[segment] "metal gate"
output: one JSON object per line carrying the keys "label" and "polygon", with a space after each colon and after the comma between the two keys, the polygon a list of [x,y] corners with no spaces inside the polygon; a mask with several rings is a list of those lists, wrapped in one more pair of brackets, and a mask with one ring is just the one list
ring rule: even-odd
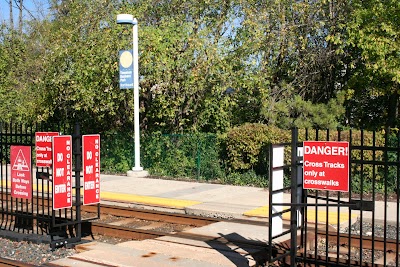
{"label": "metal gate", "polygon": [[[400,153],[400,132],[388,129],[379,131],[350,130],[346,131],[313,130],[313,131],[293,129],[291,142],[271,145],[270,154],[269,219],[270,265],[289,266],[399,266],[399,215]],[[349,192],[339,192],[320,190],[303,190],[303,158],[302,153],[303,141],[349,141]]]}
{"label": "metal gate", "polygon": [[[6,123],[0,123],[0,192],[1,212],[0,236],[16,240],[26,240],[39,243],[48,243],[53,250],[57,247],[80,242],[83,235],[90,234],[90,230],[85,230],[88,221],[99,218],[100,207],[98,203],[98,213],[90,218],[82,219],[81,210],[82,201],[81,198],[81,168],[82,160],[81,149],[82,143],[79,124],[73,126],[73,130],[59,127],[48,127],[41,125],[37,125],[29,126],[20,124]],[[27,146],[31,147],[31,158],[35,157],[35,132],[53,131],[67,133],[72,133],[73,145],[73,176],[72,208],[68,208],[53,210],[53,197],[52,193],[53,181],[52,167],[36,167],[33,163],[29,166],[32,179],[32,190],[30,199],[17,198],[11,196],[11,179],[10,181],[11,169],[10,154],[11,146]]]}

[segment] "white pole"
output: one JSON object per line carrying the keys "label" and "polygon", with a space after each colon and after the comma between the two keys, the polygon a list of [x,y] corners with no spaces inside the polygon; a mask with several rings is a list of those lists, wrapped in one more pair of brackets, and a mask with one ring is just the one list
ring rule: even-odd
{"label": "white pole", "polygon": [[139,73],[138,68],[139,70],[138,61],[138,26],[137,19],[132,17],[134,16],[130,14],[118,14],[117,17],[117,24],[128,24],[132,25],[132,48],[133,53],[132,57],[133,59],[133,72],[132,70],[133,78],[134,118],[134,142],[135,150],[134,154],[135,160],[134,166],[131,171],[127,172],[128,176],[134,176],[135,171],[143,172],[143,168],[140,165],[140,140],[139,117]]}
{"label": "white pole", "polygon": [[139,117],[139,74],[138,67],[139,69],[138,60],[138,25],[137,20],[135,17],[133,20],[133,59],[133,76],[134,106],[134,131],[135,153],[135,164],[132,170],[137,171],[141,171],[144,169],[140,165],[140,140]]}

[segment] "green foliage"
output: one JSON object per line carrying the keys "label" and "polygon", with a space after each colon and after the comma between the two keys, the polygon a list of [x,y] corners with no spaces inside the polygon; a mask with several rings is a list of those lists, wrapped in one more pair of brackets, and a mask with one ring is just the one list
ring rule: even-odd
{"label": "green foliage", "polygon": [[[212,134],[164,135],[160,133],[155,133],[150,135],[145,135],[141,137],[141,162],[144,168],[154,175],[177,177],[187,177],[200,180],[215,180],[224,175],[223,171],[220,165],[219,152],[219,147],[216,136]],[[102,135],[102,170],[108,172],[124,173],[133,166],[134,158],[134,139],[128,132],[107,132]]]}
{"label": "green foliage", "polygon": [[133,137],[129,133],[123,132],[106,132],[101,134],[101,168],[103,172],[112,173],[124,173],[128,170],[130,170],[133,165],[134,159],[134,144],[133,146],[134,141]]}
{"label": "green foliage", "polygon": [[225,184],[228,184],[240,186],[249,186],[260,187],[264,188],[268,187],[269,182],[267,177],[258,175],[252,170],[243,173],[233,172],[228,174],[220,180]]}
{"label": "green foliage", "polygon": [[339,94],[339,98],[331,98],[327,104],[322,103],[316,104],[311,103],[311,101],[305,101],[298,95],[293,95],[293,97],[276,103],[271,103],[272,106],[266,106],[262,109],[261,113],[270,124],[275,125],[283,129],[289,129],[293,127],[302,128],[312,128],[331,129],[335,129],[339,126],[339,122],[344,113],[343,103],[344,99],[343,94]]}
{"label": "green foliage", "polygon": [[400,79],[400,46],[398,39],[400,32],[400,25],[398,15],[400,12],[400,3],[396,0],[387,0],[383,1],[373,0],[353,1],[351,13],[348,20],[344,21],[341,27],[346,30],[341,35],[341,52],[349,55],[350,60],[348,66],[352,73],[349,80],[349,92],[347,106],[350,121],[354,127],[367,127],[372,129],[380,125],[395,127],[398,125],[398,114]]}
{"label": "green foliage", "polygon": [[34,111],[33,107],[35,106],[36,96],[32,91],[27,81],[31,81],[34,77],[35,69],[31,69],[30,46],[24,42],[22,38],[16,38],[17,34],[3,25],[0,25],[0,120],[7,121],[12,120],[16,122],[23,122],[31,121],[34,115]]}
{"label": "green foliage", "polygon": [[[357,108],[348,108],[347,121],[343,118],[343,96],[340,92],[346,87],[348,101],[354,96],[362,96],[363,84],[354,83],[366,70],[369,78],[386,76],[385,85],[379,90],[379,95],[395,93],[398,68],[397,42],[391,42],[398,35],[398,24],[395,19],[399,6],[388,0],[389,5],[375,5],[376,0],[348,2],[344,0],[332,1],[237,1],[206,1],[180,0],[152,2],[148,1],[113,1],[98,0],[89,2],[73,1],[52,1],[47,19],[28,21],[22,35],[16,35],[3,28],[0,38],[0,80],[1,116],[6,119],[29,120],[70,123],[78,121],[97,132],[122,128],[133,128],[133,96],[130,90],[121,91],[118,87],[117,50],[131,48],[131,27],[115,24],[115,18],[117,13],[131,13],[139,20],[140,112],[141,129],[174,133],[190,131],[221,133],[232,127],[246,123],[265,123],[283,128],[291,126],[333,128],[340,123],[371,121],[357,116],[367,109],[360,101],[352,102]],[[375,37],[379,37],[377,46],[372,45]],[[372,95],[374,90],[367,88],[367,95]],[[381,20],[367,20],[378,16]]]}
{"label": "green foliage", "polygon": [[227,153],[227,161],[229,166],[233,171],[242,170],[246,170],[263,167],[257,165],[262,162],[259,155],[263,155],[262,151],[266,151],[267,141],[267,126],[260,124],[245,124],[245,125],[233,128],[227,133],[226,145]]}
{"label": "green foliage", "polygon": [[189,177],[202,180],[217,179],[223,174],[220,164],[218,149],[216,142],[216,136],[208,134],[174,135],[164,135],[160,133],[156,133],[144,137],[143,142],[143,165],[147,167],[151,173],[157,175],[181,177]]}
{"label": "green foliage", "polygon": [[145,149],[143,156],[143,165],[148,167],[150,172],[157,175],[180,177],[195,177],[195,162],[196,156],[193,144],[185,136],[175,135],[169,135],[153,134],[155,135],[146,136],[143,140],[143,145]]}
{"label": "green foliage", "polygon": [[117,59],[119,39],[115,29],[120,26],[115,23],[115,7],[111,1],[96,0],[90,2],[63,1],[59,3],[54,2],[52,6],[53,15],[52,20],[33,21],[27,31],[27,40],[32,43],[31,56],[36,65],[31,67],[35,70],[35,77],[29,81],[29,85],[32,89],[36,98],[33,110],[36,121],[48,121],[70,123],[78,121],[95,132],[102,132],[109,129],[120,127],[133,121],[132,95],[130,91],[124,91],[117,89]]}
{"label": "green foliage", "polygon": [[396,0],[387,0],[383,1],[373,0],[354,1],[354,8],[351,19],[347,24],[347,31],[349,44],[360,49],[362,58],[367,68],[375,73],[379,73],[379,76],[389,76],[394,83],[400,84],[400,66],[399,64],[400,56],[398,52],[400,49],[400,43],[395,40],[399,37],[400,31],[400,23],[398,18],[400,10],[400,3]]}
{"label": "green foliage", "polygon": [[286,142],[290,140],[290,133],[291,132],[279,129],[273,126],[269,126],[262,124],[252,124],[248,123],[241,126],[235,127],[228,131],[225,142],[227,156],[226,160],[228,169],[241,172],[249,170],[253,170],[258,174],[263,174],[267,173],[267,162],[268,144],[275,143]]}
{"label": "green foliage", "polygon": [[[131,26],[116,25],[115,20],[118,13],[131,13],[138,19],[139,34],[140,126],[147,133],[158,131],[172,133],[195,132],[225,133],[230,128],[248,123],[262,123],[282,128],[299,127],[334,128],[339,125],[364,126],[371,128],[382,125],[395,125],[398,110],[399,82],[399,45],[397,41],[399,32],[399,2],[394,0],[345,1],[277,1],[195,1],[191,0],[153,1],[96,1],[51,1],[48,15],[46,19],[26,21],[23,34],[16,34],[3,25],[0,32],[0,115],[5,120],[58,122],[69,124],[79,121],[94,132],[133,128],[133,95],[131,90],[120,90],[118,84],[118,50],[131,48]],[[348,106],[345,115],[343,105]]]}
{"label": "green foliage", "polygon": [[[326,41],[328,35],[334,35],[339,30],[336,21],[341,20],[346,13],[346,1],[269,1],[265,2],[253,1],[241,2],[238,8],[240,16],[240,24],[237,30],[237,37],[233,42],[237,45],[240,56],[243,84],[238,91],[237,101],[239,108],[235,117],[240,119],[239,125],[245,122],[263,122],[269,124],[276,124],[281,127],[296,126],[305,126],[310,124],[335,125],[343,113],[340,109],[333,108],[335,104],[341,105],[341,101],[333,101],[329,103],[330,99],[335,99],[343,86],[341,73],[346,66],[339,54],[335,53],[335,45]],[[325,113],[310,119],[315,111]]]}

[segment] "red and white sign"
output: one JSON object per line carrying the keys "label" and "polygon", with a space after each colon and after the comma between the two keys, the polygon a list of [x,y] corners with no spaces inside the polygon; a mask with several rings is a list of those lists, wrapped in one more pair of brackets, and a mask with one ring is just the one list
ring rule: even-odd
{"label": "red and white sign", "polygon": [[304,155],[303,160],[303,188],[306,189],[329,190],[347,192],[349,191],[349,142],[319,141],[305,141],[303,144],[303,151]]}
{"label": "red and white sign", "polygon": [[54,210],[72,207],[72,136],[62,135],[64,136],[54,136],[52,143],[52,156],[54,160],[53,165],[53,207]]}
{"label": "red and white sign", "polygon": [[83,204],[85,205],[99,203],[100,201],[100,135],[96,134],[97,135],[85,135],[82,137],[83,163],[83,175],[84,185]]}
{"label": "red and white sign", "polygon": [[12,191],[11,193],[12,197],[17,198],[32,199],[32,186],[31,163],[31,146],[11,146],[10,156],[11,170],[11,187]]}
{"label": "red and white sign", "polygon": [[39,167],[50,167],[52,164],[52,138],[53,136],[57,136],[60,134],[57,132],[36,132],[35,134],[36,156],[36,166]]}

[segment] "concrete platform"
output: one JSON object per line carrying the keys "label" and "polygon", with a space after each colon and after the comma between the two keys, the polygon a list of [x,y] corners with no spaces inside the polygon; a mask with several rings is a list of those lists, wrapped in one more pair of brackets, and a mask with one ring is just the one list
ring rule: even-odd
{"label": "concrete platform", "polygon": [[75,255],[69,259],[58,260],[51,263],[66,266],[79,266],[79,261],[93,264],[95,262],[102,265],[121,266],[225,266],[255,266],[260,254],[266,255],[266,248],[255,248],[252,244],[258,242],[267,242],[268,226],[255,226],[249,227],[243,224],[227,222],[220,222],[214,224],[188,230],[183,232],[191,236],[197,236],[197,239],[169,236],[140,241],[131,241],[113,245],[95,242],[84,244],[77,246],[77,250],[83,252]]}
{"label": "concrete platform", "polygon": [[[157,179],[149,177],[133,177],[109,175],[101,175],[101,199],[103,203],[118,203],[133,207],[143,207],[165,211],[220,218],[251,219],[264,221],[268,221],[269,199],[269,194],[267,189],[254,187],[246,187],[195,182]],[[358,218],[359,212],[354,210],[350,216],[347,208],[341,208],[340,215],[335,208],[331,208],[319,207],[317,213],[314,207],[309,207],[307,213],[308,221],[313,222],[328,223],[332,225],[339,225],[346,224],[349,220],[354,221]],[[290,194],[284,194],[284,201],[290,204]],[[286,213],[281,217],[285,220],[290,220],[290,214]],[[390,208],[395,209],[395,203],[390,203]],[[364,216],[365,218],[369,217],[367,212]],[[375,218],[383,218],[383,214]],[[310,203],[313,203],[313,199],[310,199]]]}
{"label": "concrete platform", "polygon": [[[102,243],[94,242],[79,245],[75,248],[81,252],[67,259],[59,259],[50,263],[63,266],[85,266],[92,267],[96,263],[100,266],[186,266],[201,267],[206,266],[213,267],[256,266],[258,261],[262,258],[264,263],[267,252],[267,247],[255,247],[254,244],[261,242],[267,243],[268,237],[268,227],[256,225],[249,226],[243,224],[231,222],[220,222],[197,228],[190,229],[183,232],[178,236],[165,236],[155,239],[151,239],[140,241],[130,241],[114,245]],[[86,265],[80,265],[80,261],[83,261]],[[185,234],[189,237],[185,238]]]}
{"label": "concrete platform", "polygon": [[[194,267],[213,266],[254,266],[260,253],[267,253],[251,246],[252,242],[260,242],[268,243],[268,209],[269,199],[268,190],[263,188],[234,186],[194,182],[157,179],[149,177],[133,177],[109,175],[101,175],[101,203],[140,207],[173,212],[221,218],[228,218],[257,220],[258,224],[250,225],[245,225],[233,222],[220,222],[183,232],[200,237],[196,240],[175,236],[166,236],[151,240],[125,242],[117,245],[100,244],[94,243],[84,252],[78,254],[69,259],[63,259],[53,262],[64,266],[84,266],[93,267],[96,262],[101,266],[189,266]],[[341,207],[339,214],[336,208],[316,207],[309,207],[307,214],[308,221],[332,225],[349,225],[349,221],[354,221],[361,215],[361,211],[354,211],[350,214],[347,207]],[[397,203],[391,202],[385,206],[383,202],[377,202],[375,207],[376,211],[375,216],[376,221],[382,220],[383,216],[388,215],[388,224],[397,213]],[[274,243],[285,242],[291,237],[287,234],[274,241]],[[363,220],[367,219],[371,212],[362,212]],[[290,214],[283,214],[282,220],[290,220]],[[289,203],[290,195],[284,194],[284,202]],[[260,225],[260,221],[266,224]],[[86,266],[80,263],[85,262]]]}
{"label": "concrete platform", "polygon": [[217,250],[209,248],[188,246],[184,244],[155,240],[146,240],[142,241],[131,241],[115,245],[94,242],[89,245],[85,252],[82,252],[66,259],[59,259],[50,263],[62,266],[84,266],[83,263],[89,264],[88,266],[156,266],[160,267],[167,266],[185,267],[189,266],[198,267],[208,266],[212,267],[231,266],[254,266],[253,259],[249,256],[243,255],[233,250]]}

